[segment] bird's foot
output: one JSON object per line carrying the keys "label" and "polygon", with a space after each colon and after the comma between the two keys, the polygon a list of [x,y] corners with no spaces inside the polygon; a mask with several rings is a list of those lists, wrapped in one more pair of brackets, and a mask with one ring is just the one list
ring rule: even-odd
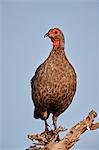
{"label": "bird's foot", "polygon": [[68,129],[61,127],[63,126],[59,126],[59,127],[53,130],[57,136],[56,141],[60,141],[61,139],[60,140],[59,132],[63,132],[67,130]]}

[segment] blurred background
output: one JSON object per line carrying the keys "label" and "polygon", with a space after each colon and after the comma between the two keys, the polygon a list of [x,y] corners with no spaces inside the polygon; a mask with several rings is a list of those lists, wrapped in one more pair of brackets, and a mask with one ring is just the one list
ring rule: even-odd
{"label": "blurred background", "polygon": [[[51,28],[56,27],[60,28],[63,32],[65,36],[65,51],[68,58],[73,65],[76,71],[77,75],[78,84],[77,85],[77,91],[73,101],[69,108],[60,116],[58,120],[58,124],[69,129],[75,124],[81,120],[93,109],[99,114],[99,46],[99,2],[96,0],[66,0],[62,1],[62,0],[53,1],[49,0],[47,2],[43,0],[39,1],[27,0],[4,0],[0,2],[0,33],[0,77],[0,150],[24,150],[30,146],[31,142],[27,138],[27,134],[34,134],[39,133],[44,131],[44,121],[34,119],[33,114],[34,108],[31,97],[31,92],[30,81],[35,72],[36,68],[47,58],[51,50],[52,46],[51,42],[48,38],[44,39],[44,34]],[[72,149],[87,150],[99,150],[99,131],[97,130],[95,131],[89,131],[82,135],[80,140]],[[52,124],[51,115],[48,121],[52,129],[53,128]],[[97,117],[96,121],[99,121],[99,118]]]}

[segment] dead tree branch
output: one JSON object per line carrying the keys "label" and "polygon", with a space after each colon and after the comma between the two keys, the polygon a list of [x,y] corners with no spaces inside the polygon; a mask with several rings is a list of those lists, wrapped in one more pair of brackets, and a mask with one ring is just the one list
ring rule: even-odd
{"label": "dead tree branch", "polygon": [[78,123],[73,127],[70,130],[66,135],[64,138],[59,140],[58,137],[58,133],[61,132],[66,131],[66,129],[61,127],[60,127],[56,130],[52,130],[50,131],[46,134],[40,134],[32,135],[28,135],[28,138],[33,141],[39,141],[37,142],[39,143],[35,142],[33,146],[29,146],[31,147],[27,150],[39,150],[37,149],[42,150],[70,150],[73,145],[78,141],[79,141],[80,137],[80,135],[84,133],[85,131],[90,130],[95,130],[99,128],[99,122],[94,124],[94,122],[93,124],[95,118],[97,117],[97,113],[96,112],[92,110],[85,119],[84,119]]}

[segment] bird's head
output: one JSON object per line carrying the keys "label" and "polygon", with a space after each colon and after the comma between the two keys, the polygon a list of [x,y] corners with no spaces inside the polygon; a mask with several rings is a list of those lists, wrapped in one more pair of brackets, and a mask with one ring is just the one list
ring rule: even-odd
{"label": "bird's head", "polygon": [[49,37],[51,40],[53,44],[54,49],[55,48],[64,47],[64,36],[62,32],[59,28],[53,28],[51,29],[46,33],[44,37]]}

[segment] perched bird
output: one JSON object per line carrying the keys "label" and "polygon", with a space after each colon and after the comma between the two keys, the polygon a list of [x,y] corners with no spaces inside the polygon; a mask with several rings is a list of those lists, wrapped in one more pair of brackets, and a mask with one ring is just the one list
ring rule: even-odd
{"label": "perched bird", "polygon": [[48,57],[37,69],[35,73],[35,74],[31,80],[32,95],[32,99],[34,103],[35,108],[34,112],[34,116],[36,119],[40,119],[39,118],[45,121],[45,132],[48,131],[48,127],[47,120],[51,112],[53,114],[52,118],[54,127],[56,130],[57,126],[57,120],[58,116],[64,112],[68,107],[71,103],[75,94],[76,88],[76,75],[75,71],[73,67],[68,60],[65,54],[64,45],[64,36],[62,32],[59,28],[51,28],[45,35],[45,37],[49,37],[51,39],[53,46],[53,47]]}

